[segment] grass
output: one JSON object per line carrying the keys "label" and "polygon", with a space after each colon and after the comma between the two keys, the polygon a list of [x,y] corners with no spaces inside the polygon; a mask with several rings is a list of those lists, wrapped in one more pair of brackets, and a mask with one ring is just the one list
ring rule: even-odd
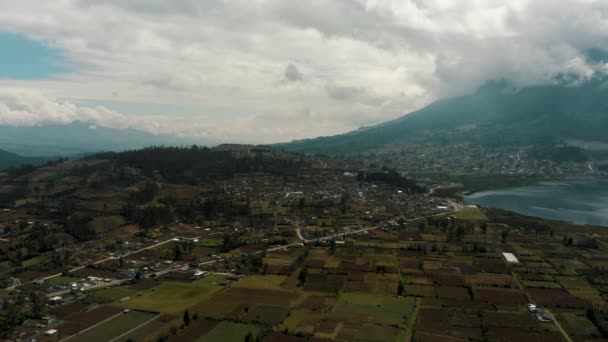
{"label": "grass", "polygon": [[290,311],[289,317],[284,321],[282,325],[282,329],[286,329],[291,332],[296,331],[299,323],[315,314],[311,310],[307,309],[295,309]]}
{"label": "grass", "polygon": [[108,302],[114,302],[126,297],[134,297],[137,293],[136,291],[130,290],[124,287],[110,287],[112,288],[107,288],[93,291],[89,292],[89,296],[100,299],[101,301]]}
{"label": "grass", "polygon": [[258,288],[265,289],[270,289],[281,290],[282,288],[281,284],[289,278],[287,276],[275,275],[253,275],[244,278],[240,280],[236,283],[234,287]]}
{"label": "grass", "polygon": [[10,293],[10,291],[5,289],[0,289],[0,299],[5,299],[9,297]]}
{"label": "grass", "polygon": [[413,312],[416,304],[416,300],[412,298],[398,298],[362,293],[342,293],[332,311],[332,315],[337,319],[344,317],[357,319],[357,317],[362,319],[366,322],[374,321],[378,323],[395,324],[405,321],[409,315]]}
{"label": "grass", "polygon": [[580,298],[587,300],[594,304],[602,305],[606,303],[605,299],[596,291],[592,288],[590,286],[590,288],[582,290],[568,290],[569,293]]}
{"label": "grass", "polygon": [[366,341],[376,341],[380,342],[387,341],[395,341],[397,338],[400,332],[399,330],[393,327],[389,326],[375,325],[371,324],[367,324],[362,327],[356,339]]}
{"label": "grass", "polygon": [[117,337],[138,326],[151,319],[157,315],[155,313],[139,311],[131,311],[121,315],[90,330],[75,336],[68,341],[105,342]]}
{"label": "grass", "polygon": [[200,239],[197,245],[200,247],[209,247],[214,248],[220,245],[221,245],[222,241],[219,239]]}
{"label": "grass", "polygon": [[530,287],[551,288],[560,288],[562,287],[558,284],[554,282],[537,281],[527,280],[522,280],[521,283],[526,287]]}
{"label": "grass", "polygon": [[455,213],[455,217],[458,219],[467,220],[472,220],[485,221],[488,219],[484,213],[478,208],[465,208]]}
{"label": "grass", "polygon": [[257,306],[250,307],[247,313],[243,317],[248,322],[254,322],[273,326],[282,323],[288,315],[290,311],[286,308],[277,306],[273,306],[255,305]]}
{"label": "grass", "polygon": [[156,319],[140,327],[134,331],[116,341],[118,342],[142,341],[155,341],[157,336],[166,333],[170,327],[170,323],[164,322],[159,319]]}
{"label": "grass", "polygon": [[254,338],[261,333],[262,329],[255,325],[236,323],[225,321],[221,323],[207,334],[198,339],[199,342],[222,342],[243,341],[250,331],[254,336]]}
{"label": "grass", "polygon": [[52,285],[65,284],[71,283],[79,280],[83,278],[81,277],[63,276],[59,276],[57,277],[51,278],[49,279],[49,283]]}
{"label": "grass", "polygon": [[109,231],[119,226],[125,222],[124,218],[116,215],[116,216],[97,217],[93,221],[89,222],[88,226],[96,231],[96,232],[101,233]]}
{"label": "grass", "polygon": [[44,256],[40,256],[36,257],[23,261],[23,266],[27,267],[31,267],[42,263],[48,260],[48,257]]}
{"label": "grass", "polygon": [[276,206],[267,201],[254,201],[250,203],[250,208],[252,212],[252,215],[271,215],[275,213],[283,215],[286,213],[287,209],[281,206]]}
{"label": "grass", "polygon": [[215,283],[224,280],[223,276],[212,275],[203,279],[193,282],[164,281],[161,285],[145,291],[141,296],[133,297],[122,305],[129,308],[177,314],[182,313],[187,308],[206,298],[211,294],[223,288]]}
{"label": "grass", "polygon": [[263,263],[268,265],[271,266],[290,266],[293,262],[293,258],[281,258],[267,257],[263,259]]}

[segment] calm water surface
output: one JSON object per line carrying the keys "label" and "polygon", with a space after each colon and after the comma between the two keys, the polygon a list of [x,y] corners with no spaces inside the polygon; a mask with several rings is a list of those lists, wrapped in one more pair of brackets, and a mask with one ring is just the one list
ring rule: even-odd
{"label": "calm water surface", "polygon": [[575,181],[543,182],[535,185],[522,187],[483,191],[464,197],[469,202],[493,208],[508,210],[521,214],[555,220],[559,220],[581,224],[598,225],[608,227],[608,181],[597,181]]}

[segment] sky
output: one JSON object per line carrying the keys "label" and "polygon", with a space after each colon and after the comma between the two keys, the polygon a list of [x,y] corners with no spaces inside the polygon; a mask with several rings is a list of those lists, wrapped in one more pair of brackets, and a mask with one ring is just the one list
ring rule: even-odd
{"label": "sky", "polygon": [[213,142],[270,143],[337,134],[394,119],[441,98],[470,93],[488,80],[507,79],[518,86],[552,83],[559,74],[574,74],[580,81],[608,71],[607,63],[588,58],[587,50],[608,48],[608,1],[602,0],[191,0],[53,0],[0,0],[0,125],[25,126],[82,122],[113,128],[133,128],[156,134],[168,134]]}

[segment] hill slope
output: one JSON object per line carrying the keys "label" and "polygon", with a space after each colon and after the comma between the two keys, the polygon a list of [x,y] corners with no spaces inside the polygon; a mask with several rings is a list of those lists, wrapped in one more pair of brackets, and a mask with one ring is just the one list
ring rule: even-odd
{"label": "hill slope", "polygon": [[25,157],[12,153],[0,149],[0,169],[2,169],[19,166],[27,164],[31,164],[35,165],[40,164],[48,160],[47,158],[37,157]]}
{"label": "hill slope", "polygon": [[466,142],[489,146],[553,145],[564,140],[574,140],[592,142],[608,142],[608,89],[602,81],[596,80],[577,87],[571,87],[558,85],[529,87],[517,90],[512,89],[504,82],[491,82],[482,87],[474,94],[437,101],[426,107],[393,121],[341,135],[293,142],[279,145],[287,150],[314,153],[348,153],[407,143],[459,143]]}

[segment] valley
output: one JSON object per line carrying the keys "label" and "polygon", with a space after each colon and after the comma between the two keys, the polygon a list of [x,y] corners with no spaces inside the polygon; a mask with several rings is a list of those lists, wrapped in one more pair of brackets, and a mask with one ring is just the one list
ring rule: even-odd
{"label": "valley", "polygon": [[[44,166],[9,169],[0,175],[2,210],[0,214],[0,275],[5,289],[1,291],[3,332],[41,341],[135,341],[300,341],[363,340],[369,341],[516,340],[572,340],[600,338],[606,319],[600,309],[606,301],[604,258],[608,257],[607,229],[548,221],[468,205],[440,194],[452,183],[425,178],[413,179],[390,168],[356,160],[294,154],[264,146],[224,145],[213,148],[156,148],[95,155],[78,160],[53,162]],[[505,257],[510,252],[516,261]]]}

